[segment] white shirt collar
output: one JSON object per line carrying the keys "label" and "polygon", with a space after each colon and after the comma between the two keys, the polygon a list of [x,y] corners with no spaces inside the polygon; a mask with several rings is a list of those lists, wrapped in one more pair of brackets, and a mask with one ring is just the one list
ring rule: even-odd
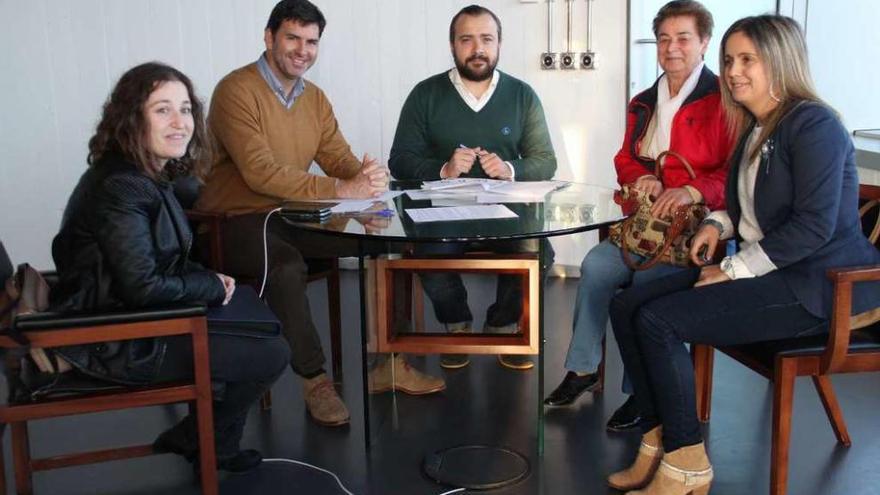
{"label": "white shirt collar", "polygon": [[448,73],[450,80],[466,104],[475,112],[479,112],[489,101],[493,95],[499,81],[500,75],[498,70],[494,70],[492,78],[488,89],[481,98],[477,98],[468,91],[462,80],[457,68],[452,68]]}

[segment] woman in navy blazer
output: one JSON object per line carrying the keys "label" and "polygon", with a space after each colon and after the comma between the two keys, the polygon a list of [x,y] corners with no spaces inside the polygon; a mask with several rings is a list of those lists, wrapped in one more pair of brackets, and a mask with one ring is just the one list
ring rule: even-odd
{"label": "woman in navy blazer", "polygon": [[[731,130],[738,139],[726,185],[726,210],[712,213],[692,241],[691,258],[699,267],[621,292],[612,302],[610,315],[625,367],[631,374],[637,400],[647,423],[635,464],[609,477],[609,485],[620,490],[646,489],[635,494],[707,494],[713,475],[705,450],[696,413],[693,369],[684,342],[731,345],[827,332],[833,286],[824,273],[830,268],[880,263],[880,254],[863,235],[858,215],[858,182],[852,142],[835,112],[816,96],[809,74],[804,37],[796,22],[780,15],[743,18],[732,25],[722,38],[722,97]],[[858,284],[853,292],[853,314],[880,306],[880,283]],[[716,265],[705,265],[722,239],[736,238],[738,251]]]}

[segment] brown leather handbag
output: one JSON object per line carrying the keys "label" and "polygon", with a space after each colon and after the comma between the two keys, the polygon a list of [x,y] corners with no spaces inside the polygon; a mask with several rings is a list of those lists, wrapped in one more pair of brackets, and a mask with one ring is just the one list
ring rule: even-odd
{"label": "brown leather handbag", "polygon": [[[621,248],[621,255],[627,266],[634,270],[646,270],[659,263],[665,263],[677,266],[688,266],[690,262],[689,258],[690,240],[710,211],[705,205],[695,204],[679,206],[671,217],[654,217],[650,211],[655,201],[647,193],[635,189],[634,184],[625,184],[615,196],[616,201],[623,206],[624,212],[633,212],[627,219],[609,228],[609,240]],[[668,156],[673,156],[680,160],[693,180],[696,176],[692,167],[682,155],[673,151],[664,151],[656,158],[655,175],[662,181],[662,171]],[[646,258],[642,263],[637,263],[633,258],[632,253]]]}

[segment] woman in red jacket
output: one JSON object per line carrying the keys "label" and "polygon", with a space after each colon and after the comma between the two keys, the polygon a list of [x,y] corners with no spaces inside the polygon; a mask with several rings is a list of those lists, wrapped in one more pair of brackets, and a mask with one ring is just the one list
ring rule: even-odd
{"label": "woman in red jacket", "polygon": [[[635,188],[651,193],[656,198],[654,214],[670,213],[680,205],[703,203],[713,210],[723,207],[727,160],[732,145],[724,119],[717,76],[704,66],[703,59],[712,33],[713,17],[699,2],[691,0],[675,0],[664,5],[653,20],[653,28],[657,41],[657,59],[664,72],[652,87],[634,97],[628,107],[626,132],[622,146],[614,160],[619,184],[634,184]],[[574,313],[573,334],[565,362],[566,374],[562,382],[544,401],[549,406],[571,405],[583,392],[594,389],[598,382],[597,369],[602,357],[602,346],[611,298],[622,286],[637,285],[677,271],[677,267],[660,264],[648,270],[635,272],[625,265],[620,256],[620,248],[606,240],[594,247],[583,260]],[[640,418],[628,379],[624,376],[623,391],[631,396],[612,416],[607,425],[609,430],[624,430],[638,426]],[[683,164],[671,155],[667,158],[661,178],[654,175],[656,157],[665,150],[675,151],[685,157],[693,168],[696,178],[691,178]]]}

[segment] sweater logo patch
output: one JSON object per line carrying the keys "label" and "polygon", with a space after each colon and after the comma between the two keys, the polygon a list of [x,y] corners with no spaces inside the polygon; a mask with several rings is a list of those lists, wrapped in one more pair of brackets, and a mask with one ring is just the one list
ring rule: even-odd
{"label": "sweater logo patch", "polygon": [[501,129],[501,134],[505,136],[507,136],[511,134],[511,128],[507,126],[506,126]]}

